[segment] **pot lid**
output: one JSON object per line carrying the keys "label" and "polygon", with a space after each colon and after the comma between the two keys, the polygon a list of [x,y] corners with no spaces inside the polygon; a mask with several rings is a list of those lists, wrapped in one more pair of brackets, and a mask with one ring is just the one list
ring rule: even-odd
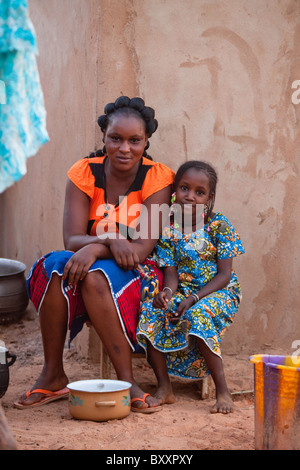
{"label": "pot lid", "polygon": [[70,390],[86,392],[95,393],[99,393],[119,391],[124,390],[129,388],[133,385],[128,382],[117,380],[95,379],[90,380],[85,380],[73,382],[67,385],[67,387]]}

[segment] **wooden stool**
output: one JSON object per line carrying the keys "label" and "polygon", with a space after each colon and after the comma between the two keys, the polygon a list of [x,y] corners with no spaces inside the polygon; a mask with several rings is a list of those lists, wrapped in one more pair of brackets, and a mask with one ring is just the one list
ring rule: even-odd
{"label": "wooden stool", "polygon": [[[108,355],[100,340],[99,354],[100,364],[100,377],[104,379],[110,379],[111,377],[112,364]],[[212,397],[213,392],[212,391],[212,384],[211,375],[200,380],[197,384],[198,386],[198,391],[201,401]],[[132,359],[137,358],[146,358],[145,354],[141,353],[132,353]]]}
{"label": "wooden stool", "polygon": [[[99,350],[99,355],[97,354],[99,358],[99,370],[100,378],[106,379],[110,379],[112,375],[112,364],[110,359],[103,345],[94,329],[93,340],[95,344],[95,338],[97,338],[96,348]],[[197,382],[198,388],[198,392],[202,400],[214,397],[213,386],[211,375],[202,379]],[[141,353],[132,353],[132,359],[137,358],[142,358],[146,359],[145,354]],[[93,327],[91,323],[87,321],[86,325],[92,329]]]}

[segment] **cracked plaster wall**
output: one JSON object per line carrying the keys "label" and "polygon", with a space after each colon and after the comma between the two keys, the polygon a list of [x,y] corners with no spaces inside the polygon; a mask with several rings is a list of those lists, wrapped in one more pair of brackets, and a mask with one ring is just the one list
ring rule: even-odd
{"label": "cracked plaster wall", "polygon": [[225,337],[223,342],[225,351],[257,353],[283,347],[287,355],[293,353],[292,342],[300,339],[299,312],[300,303],[299,288],[299,162],[300,134],[299,127],[300,105],[292,104],[292,82],[300,78],[300,3],[296,0],[224,0],[150,0],[53,0],[49,2],[29,1],[31,16],[36,28],[40,53],[39,66],[48,115],[48,125],[51,141],[28,164],[28,173],[22,180],[0,197],[0,203],[6,226],[2,226],[1,256],[23,259],[29,267],[41,253],[62,248],[61,227],[66,170],[72,163],[103,143],[94,121],[106,104],[121,94],[142,96],[156,111],[160,127],[151,140],[150,155],[175,169],[187,159],[204,159],[215,165],[219,175],[216,208],[228,216],[240,233],[247,253],[235,261],[235,265],[243,290],[243,299],[238,316]]}

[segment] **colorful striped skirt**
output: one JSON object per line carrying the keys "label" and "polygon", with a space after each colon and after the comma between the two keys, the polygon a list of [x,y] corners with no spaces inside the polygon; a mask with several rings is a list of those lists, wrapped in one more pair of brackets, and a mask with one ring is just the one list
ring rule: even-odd
{"label": "colorful striped skirt", "polygon": [[[107,280],[124,333],[133,351],[137,349],[136,330],[138,322],[139,310],[141,298],[152,296],[158,291],[162,282],[162,274],[155,264],[152,260],[146,260],[142,266],[149,277],[142,277],[140,273],[136,270],[125,270],[119,267],[114,259],[97,260],[90,268],[89,272],[98,270],[104,273]],[[30,272],[27,279],[27,288],[28,294],[38,313],[40,309],[50,281],[53,273],[62,276],[65,265],[74,253],[70,251],[54,251],[42,257],[35,263]],[[88,319],[88,315],[81,294],[80,281],[76,288],[68,284],[68,279],[61,279],[61,286],[62,292],[67,301],[68,311],[68,323],[70,331],[70,342],[74,339]]]}

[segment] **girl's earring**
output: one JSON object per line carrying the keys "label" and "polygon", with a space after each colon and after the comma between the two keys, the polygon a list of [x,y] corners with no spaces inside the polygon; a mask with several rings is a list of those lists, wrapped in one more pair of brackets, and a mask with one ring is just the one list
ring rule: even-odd
{"label": "girl's earring", "polygon": [[[210,213],[210,208],[206,203],[204,206],[204,213],[203,211],[204,219],[204,224],[209,222],[208,217]],[[210,231],[210,227],[208,226],[206,230],[207,230],[208,233]]]}
{"label": "girl's earring", "polygon": [[[176,216],[178,209],[176,202],[176,192],[174,192],[171,197],[171,204],[169,216],[173,219],[174,228],[177,229],[181,228],[180,227],[177,220]],[[176,211],[177,209],[177,212]]]}
{"label": "girl's earring", "polygon": [[176,193],[174,192],[171,197],[171,203],[170,210],[170,214],[174,216],[176,208]]}

